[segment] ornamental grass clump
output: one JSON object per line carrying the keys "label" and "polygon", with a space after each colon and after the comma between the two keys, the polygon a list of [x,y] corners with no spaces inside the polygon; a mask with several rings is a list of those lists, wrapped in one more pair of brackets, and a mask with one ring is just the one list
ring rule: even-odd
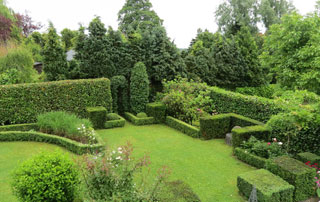
{"label": "ornamental grass clump", "polygon": [[88,143],[92,144],[96,143],[96,140],[94,130],[92,129],[92,125],[90,121],[86,119],[79,119],[76,115],[61,111],[56,111],[54,112],[48,112],[37,116],[37,124],[41,132],[55,135],[68,138],[82,143],[88,144]]}

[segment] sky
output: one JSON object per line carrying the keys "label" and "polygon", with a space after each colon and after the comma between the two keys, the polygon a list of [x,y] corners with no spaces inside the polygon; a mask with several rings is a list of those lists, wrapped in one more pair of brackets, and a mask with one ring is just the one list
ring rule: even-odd
{"label": "sky", "polygon": [[[48,21],[52,21],[57,30],[60,31],[65,28],[76,30],[79,28],[79,23],[88,26],[89,22],[96,16],[100,16],[103,23],[107,26],[112,26],[115,30],[118,27],[117,14],[124,4],[125,0],[6,0],[7,6],[11,8],[16,12],[23,13],[27,12],[35,22],[40,22],[44,25],[48,25]],[[153,8],[160,18],[164,20],[164,25],[167,31],[168,35],[175,43],[180,48],[186,48],[189,46],[190,42],[196,36],[198,28],[207,29],[212,32],[217,31],[217,25],[215,21],[214,13],[218,6],[224,0],[150,0],[153,5]],[[293,0],[294,4],[301,14],[305,14],[313,11],[316,0]]]}

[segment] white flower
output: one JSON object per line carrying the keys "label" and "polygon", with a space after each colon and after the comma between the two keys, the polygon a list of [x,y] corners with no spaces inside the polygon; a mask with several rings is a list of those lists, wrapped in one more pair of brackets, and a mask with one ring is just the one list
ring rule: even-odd
{"label": "white flower", "polygon": [[284,143],[280,142],[277,144],[281,145]]}
{"label": "white flower", "polygon": [[115,154],[116,152],[117,151],[112,151],[112,154]]}
{"label": "white flower", "polygon": [[121,156],[116,157],[117,160],[121,160],[122,159]]}

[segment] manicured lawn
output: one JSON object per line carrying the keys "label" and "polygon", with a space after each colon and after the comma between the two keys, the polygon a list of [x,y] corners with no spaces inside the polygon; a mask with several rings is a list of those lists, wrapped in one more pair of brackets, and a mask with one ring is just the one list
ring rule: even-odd
{"label": "manicured lawn", "polygon": [[189,137],[175,130],[163,125],[141,126],[134,126],[127,122],[124,128],[111,129],[97,131],[109,147],[113,148],[124,144],[128,141],[134,145],[134,156],[141,157],[147,152],[151,159],[151,172],[156,173],[157,169],[164,165],[168,166],[172,172],[170,180],[182,180],[189,184],[202,201],[206,202],[217,201],[240,202],[245,200],[238,194],[236,183],[236,179],[239,173],[250,171],[255,169],[239,161],[232,156],[232,148],[226,145],[223,140],[219,140],[203,141]]}
{"label": "manicured lawn", "polygon": [[13,202],[17,201],[16,197],[12,195],[11,191],[10,182],[10,174],[20,163],[38,153],[42,151],[49,151],[62,150],[68,152],[57,146],[43,143],[27,142],[0,142],[0,202]]}

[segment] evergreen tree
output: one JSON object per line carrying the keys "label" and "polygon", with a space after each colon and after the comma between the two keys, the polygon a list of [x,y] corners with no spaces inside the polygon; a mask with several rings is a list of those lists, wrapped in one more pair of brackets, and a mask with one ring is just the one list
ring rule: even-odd
{"label": "evergreen tree", "polygon": [[139,63],[136,63],[131,72],[130,83],[130,103],[131,111],[136,114],[141,112],[145,112],[145,107],[149,100],[149,83],[148,76],[145,65],[141,62],[137,62]]}
{"label": "evergreen tree", "polygon": [[73,31],[67,28],[66,28],[61,31],[61,38],[64,45],[65,50],[67,51],[71,49],[74,45],[73,39],[77,36],[77,32],[75,31]]}
{"label": "evergreen tree", "polygon": [[66,55],[63,48],[59,37],[56,31],[51,22],[48,32],[48,33],[43,51],[43,61],[44,65],[43,69],[46,74],[47,80],[52,81],[58,80],[62,80],[67,78],[68,70],[68,66],[66,58]]}
{"label": "evergreen tree", "polygon": [[129,34],[135,32],[139,30],[147,30],[155,26],[162,25],[162,21],[158,16],[155,11],[152,10],[152,5],[150,1],[148,0],[126,0],[125,4],[119,12],[118,15],[119,27],[120,31],[128,35]]}

